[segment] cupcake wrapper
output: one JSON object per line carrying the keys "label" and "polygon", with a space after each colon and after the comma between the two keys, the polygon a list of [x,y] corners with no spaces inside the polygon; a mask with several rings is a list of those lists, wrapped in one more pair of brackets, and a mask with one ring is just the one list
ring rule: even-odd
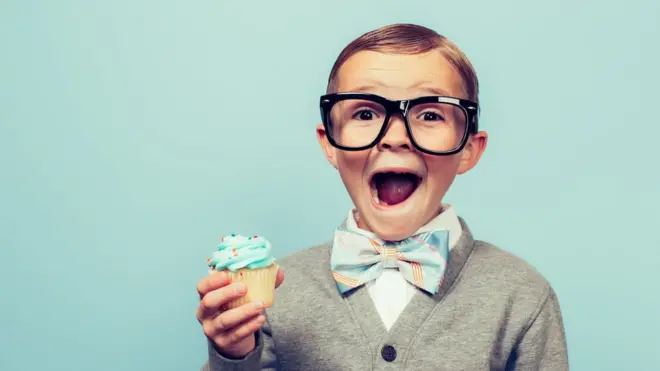
{"label": "cupcake wrapper", "polygon": [[265,309],[272,306],[274,302],[274,297],[275,285],[278,267],[275,263],[270,266],[265,268],[255,269],[241,269],[235,272],[229,271],[225,271],[230,277],[232,282],[241,282],[247,287],[247,294],[224,305],[221,309],[226,310],[238,307],[245,304],[259,300],[263,301]]}

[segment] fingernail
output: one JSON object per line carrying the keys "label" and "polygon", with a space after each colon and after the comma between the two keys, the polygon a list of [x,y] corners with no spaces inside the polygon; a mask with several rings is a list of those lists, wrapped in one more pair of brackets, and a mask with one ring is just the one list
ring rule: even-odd
{"label": "fingernail", "polygon": [[244,289],[244,285],[240,283],[237,284],[236,283],[234,289],[235,293],[239,293],[243,291]]}
{"label": "fingernail", "polygon": [[263,306],[263,301],[259,300],[254,302],[255,309],[261,309]]}

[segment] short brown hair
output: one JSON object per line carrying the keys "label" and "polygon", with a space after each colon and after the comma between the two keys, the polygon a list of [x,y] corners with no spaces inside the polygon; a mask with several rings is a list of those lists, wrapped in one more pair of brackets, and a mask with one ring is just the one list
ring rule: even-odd
{"label": "short brown hair", "polygon": [[468,99],[478,102],[479,85],[476,73],[472,65],[464,53],[452,42],[445,37],[430,29],[422,26],[411,24],[391,24],[366,33],[354,40],[344,48],[333,65],[328,81],[327,93],[335,92],[337,75],[340,68],[350,57],[362,51],[372,51],[396,54],[422,54],[436,49],[445,57],[461,76],[465,92]]}

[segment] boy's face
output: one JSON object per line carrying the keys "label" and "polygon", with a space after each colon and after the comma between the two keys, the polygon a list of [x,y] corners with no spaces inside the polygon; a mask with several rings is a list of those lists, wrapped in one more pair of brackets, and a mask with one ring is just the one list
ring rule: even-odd
{"label": "boy's face", "polygon": [[[384,240],[395,241],[407,238],[441,211],[442,200],[457,174],[462,174],[476,165],[486,145],[487,135],[483,132],[472,135],[463,150],[455,155],[439,156],[424,154],[414,148],[406,131],[403,117],[394,114],[390,119],[387,132],[380,142],[370,149],[359,151],[343,151],[332,146],[321,123],[317,128],[317,136],[328,160],[337,169],[360,216],[358,223],[359,227],[374,233]],[[369,51],[362,51],[349,58],[339,70],[336,80],[336,92],[359,92],[376,94],[392,100],[401,100],[433,95],[441,95],[467,99],[460,76],[446,59],[437,51],[416,55],[387,54]],[[388,198],[393,189],[404,194],[404,199],[393,204],[381,201]],[[396,179],[385,179],[393,171],[400,173],[411,173],[417,176],[417,181],[411,181],[400,176]]]}

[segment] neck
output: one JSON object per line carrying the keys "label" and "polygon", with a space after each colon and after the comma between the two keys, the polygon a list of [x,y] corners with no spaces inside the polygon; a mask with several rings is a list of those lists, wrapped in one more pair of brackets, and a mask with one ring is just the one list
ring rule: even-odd
{"label": "neck", "polygon": [[[355,220],[358,227],[363,230],[368,232],[375,233],[371,229],[360,216],[360,215],[357,209],[353,209],[353,216]],[[431,221],[438,216],[445,210],[447,206],[441,203],[441,204],[437,211],[432,214],[424,223],[414,230],[416,231],[426,225]],[[388,242],[393,242],[392,240]]]}

